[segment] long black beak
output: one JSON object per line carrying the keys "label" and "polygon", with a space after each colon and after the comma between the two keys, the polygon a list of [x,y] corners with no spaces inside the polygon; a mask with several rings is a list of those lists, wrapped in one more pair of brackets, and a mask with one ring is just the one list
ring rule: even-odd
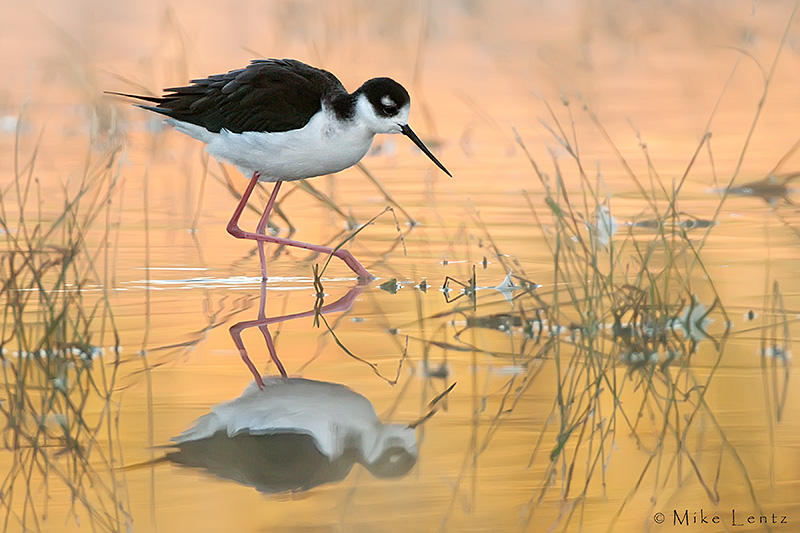
{"label": "long black beak", "polygon": [[401,132],[406,136],[442,170],[449,176],[452,178],[452,175],[434,155],[430,151],[408,125],[401,125]]}

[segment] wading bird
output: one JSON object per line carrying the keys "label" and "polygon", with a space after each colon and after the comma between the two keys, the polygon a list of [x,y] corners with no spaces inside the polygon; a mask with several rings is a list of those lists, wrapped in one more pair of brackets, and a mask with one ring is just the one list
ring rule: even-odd
{"label": "wading bird", "polygon": [[[206,151],[217,159],[237,166],[244,175],[252,177],[227,226],[227,231],[237,238],[250,239],[257,241],[263,278],[267,277],[264,242],[292,246],[339,257],[364,281],[375,279],[348,251],[267,235],[265,229],[282,182],[335,173],[357,164],[368,151],[376,133],[404,134],[445,173],[452,176],[409,127],[410,96],[402,85],[387,77],[370,79],[350,94],[333,74],[292,59],[253,60],[247,67],[193,81],[187,86],[166,89],[162,97],[112,93],[145,101],[154,105],[136,104],[140,107],[167,116],[166,122],[186,134],[207,144]],[[239,229],[239,219],[255,186],[258,181],[275,182],[274,188],[254,233]]]}

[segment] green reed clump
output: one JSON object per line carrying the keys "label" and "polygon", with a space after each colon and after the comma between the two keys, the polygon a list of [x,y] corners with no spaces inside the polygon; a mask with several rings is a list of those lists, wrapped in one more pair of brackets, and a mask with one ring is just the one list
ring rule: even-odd
{"label": "green reed clump", "polygon": [[[119,459],[113,443],[116,422],[111,400],[119,361],[120,343],[106,289],[113,265],[109,253],[112,243],[112,208],[118,200],[118,160],[123,144],[113,138],[99,155],[91,147],[81,173],[58,184],[40,182],[36,168],[38,145],[24,164],[18,145],[15,150],[16,169],[0,190],[0,352],[4,397],[0,404],[2,424],[2,463],[8,467],[0,485],[3,530],[46,530],[45,520],[50,520],[49,502],[68,503],[68,515],[55,520],[73,519],[77,524],[88,522],[93,530],[120,530],[128,520],[115,467]],[[60,191],[60,199],[52,206],[53,190]]]}

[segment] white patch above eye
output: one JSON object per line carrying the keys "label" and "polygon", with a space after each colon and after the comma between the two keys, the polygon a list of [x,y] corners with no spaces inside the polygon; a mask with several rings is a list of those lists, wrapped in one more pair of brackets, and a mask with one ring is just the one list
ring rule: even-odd
{"label": "white patch above eye", "polygon": [[386,95],[382,96],[380,101],[383,106],[388,107],[396,107],[396,103],[394,101],[390,96]]}

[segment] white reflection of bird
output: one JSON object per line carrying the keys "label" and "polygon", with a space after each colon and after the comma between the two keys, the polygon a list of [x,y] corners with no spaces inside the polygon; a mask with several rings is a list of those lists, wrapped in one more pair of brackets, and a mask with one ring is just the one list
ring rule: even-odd
{"label": "white reflection of bird", "polygon": [[274,435],[297,434],[310,436],[321,453],[331,461],[337,460],[347,451],[356,451],[364,464],[375,476],[382,477],[406,474],[416,461],[417,447],[415,430],[405,424],[382,424],[368,399],[343,385],[300,378],[265,377],[263,391],[254,383],[250,384],[237,399],[217,405],[207,414],[199,418],[193,427],[171,439],[178,445],[210,438],[223,431],[230,438],[241,435]]}

